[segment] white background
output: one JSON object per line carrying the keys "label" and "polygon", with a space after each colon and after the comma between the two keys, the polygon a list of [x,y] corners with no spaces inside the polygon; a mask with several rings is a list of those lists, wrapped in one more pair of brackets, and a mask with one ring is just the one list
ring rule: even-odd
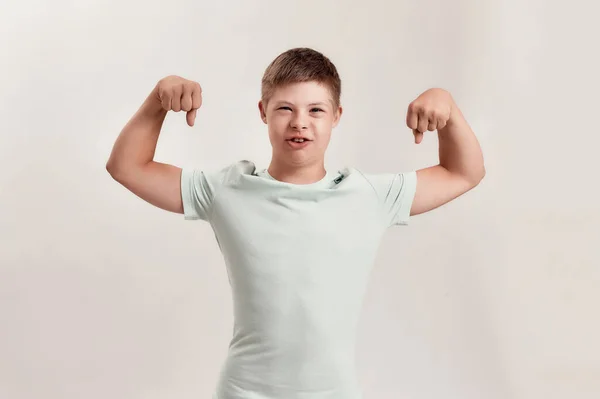
{"label": "white background", "polygon": [[160,78],[174,73],[202,84],[204,103],[193,128],[187,126],[184,113],[167,115],[155,159],[181,166],[217,169],[243,158],[267,168],[272,150],[257,108],[262,74],[272,58],[292,47],[313,47],[331,58],[342,76],[343,120],[334,131],[326,160],[328,170],[348,165],[372,172],[405,172],[437,163],[437,136],[430,132],[418,147],[404,121],[408,103],[430,86],[449,89],[479,138],[486,161],[487,175],[478,187],[456,201],[412,220],[411,226],[391,229],[382,242],[362,312],[357,371],[367,399],[597,399],[600,395],[600,250],[598,176],[599,43],[598,8],[592,1],[332,1],[8,1],[0,7],[0,399],[97,399],[210,398],[232,331],[232,303],[224,263],[209,225],[152,207],[112,180],[104,168],[116,137]]}

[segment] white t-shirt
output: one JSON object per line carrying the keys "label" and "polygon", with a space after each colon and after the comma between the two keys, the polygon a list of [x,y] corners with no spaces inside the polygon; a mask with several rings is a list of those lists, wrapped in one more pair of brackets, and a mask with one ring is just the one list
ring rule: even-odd
{"label": "white t-shirt", "polygon": [[355,347],[358,320],[368,279],[382,236],[388,227],[407,224],[417,184],[416,172],[366,174],[352,167],[328,174],[319,182],[303,185],[277,181],[265,169],[257,170],[254,163],[243,160],[213,172],[191,169],[182,170],[181,186],[185,220],[201,219],[210,223],[224,258],[232,291],[234,310],[234,327],[228,355],[223,364],[213,399],[362,399],[355,368]]}

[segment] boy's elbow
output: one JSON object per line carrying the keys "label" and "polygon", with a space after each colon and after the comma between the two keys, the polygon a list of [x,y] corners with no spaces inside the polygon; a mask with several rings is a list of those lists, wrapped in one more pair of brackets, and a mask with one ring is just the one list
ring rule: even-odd
{"label": "boy's elbow", "polygon": [[106,170],[114,180],[119,181],[120,177],[122,174],[122,169],[114,159],[109,159],[106,164],[105,166]]}
{"label": "boy's elbow", "polygon": [[106,164],[105,166],[106,170],[110,175],[114,177],[114,175],[116,172],[116,168],[114,163],[115,162],[109,159]]}
{"label": "boy's elbow", "polygon": [[473,185],[476,186],[482,181],[486,174],[486,170],[484,165],[482,165],[480,170],[478,174],[475,175],[472,181]]}

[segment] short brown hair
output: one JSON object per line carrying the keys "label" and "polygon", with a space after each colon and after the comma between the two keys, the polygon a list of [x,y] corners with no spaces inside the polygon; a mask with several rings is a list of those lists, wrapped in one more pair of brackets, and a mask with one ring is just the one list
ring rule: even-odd
{"label": "short brown hair", "polygon": [[282,53],[274,59],[265,71],[262,79],[261,90],[261,98],[266,104],[277,87],[283,86],[289,84],[303,82],[315,81],[327,87],[331,94],[336,109],[340,105],[341,89],[341,81],[335,66],[326,56],[315,50],[308,48],[293,48]]}

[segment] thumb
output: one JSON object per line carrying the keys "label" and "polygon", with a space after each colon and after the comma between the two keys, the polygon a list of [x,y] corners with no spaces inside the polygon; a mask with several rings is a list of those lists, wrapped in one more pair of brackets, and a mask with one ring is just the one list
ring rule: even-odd
{"label": "thumb", "polygon": [[187,112],[186,116],[187,122],[189,126],[193,126],[195,121],[197,110],[198,109],[192,109],[191,111]]}

